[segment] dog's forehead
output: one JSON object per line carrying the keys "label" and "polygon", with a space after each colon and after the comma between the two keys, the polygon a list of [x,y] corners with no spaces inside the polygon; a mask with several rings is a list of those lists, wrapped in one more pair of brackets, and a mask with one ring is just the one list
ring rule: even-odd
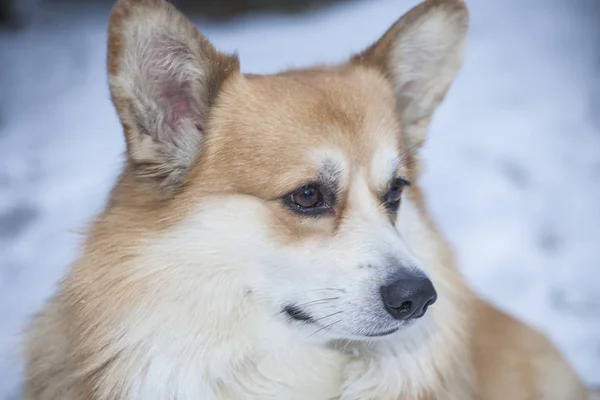
{"label": "dog's forehead", "polygon": [[308,70],[280,75],[241,77],[226,88],[213,115],[214,138],[208,137],[208,145],[213,147],[214,152],[222,154],[226,151],[230,158],[235,157],[240,165],[253,166],[256,170],[287,171],[291,174],[316,173],[347,175],[351,169],[358,166],[369,171],[372,181],[378,183],[388,180],[398,164],[398,158],[401,151],[401,133],[392,88],[383,77],[373,71],[358,68],[343,70]]}
{"label": "dog's forehead", "polygon": [[264,122],[270,125],[279,119],[284,125],[293,124],[287,130],[283,127],[283,133],[303,133],[306,139],[317,142],[326,141],[340,146],[347,145],[346,151],[353,150],[356,154],[357,150],[371,150],[377,139],[394,137],[397,132],[394,99],[391,89],[378,75],[368,70],[354,70],[334,72],[330,71],[308,71],[250,79],[247,86],[258,102],[269,108],[263,111],[265,116]]}

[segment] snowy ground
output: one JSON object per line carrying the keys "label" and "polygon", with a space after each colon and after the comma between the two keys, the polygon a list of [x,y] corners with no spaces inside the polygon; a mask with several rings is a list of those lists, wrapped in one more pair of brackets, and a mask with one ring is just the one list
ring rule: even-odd
{"label": "snowy ground", "polygon": [[[481,294],[549,334],[589,383],[600,384],[600,111],[600,90],[598,37],[592,28],[599,18],[565,0],[472,0],[472,33],[465,67],[435,121],[426,157],[429,162],[426,183],[433,211],[456,246],[463,271]],[[0,400],[16,395],[21,368],[17,358],[18,335],[27,317],[40,306],[76,253],[77,232],[101,206],[122,162],[123,144],[117,120],[109,101],[105,75],[105,27],[108,10],[86,10],[62,10],[34,29],[17,34],[0,34]],[[199,24],[212,41],[225,50],[238,50],[246,72],[271,72],[281,68],[323,61],[338,61],[372,41],[415,0],[371,0],[349,3],[298,18],[257,16],[221,25]]]}

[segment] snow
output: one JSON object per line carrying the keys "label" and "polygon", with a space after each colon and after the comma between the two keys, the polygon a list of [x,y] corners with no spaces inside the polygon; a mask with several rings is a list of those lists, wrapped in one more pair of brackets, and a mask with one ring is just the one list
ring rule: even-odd
{"label": "snow", "polygon": [[[593,101],[600,99],[600,80],[593,68],[598,52],[594,47],[594,16],[564,0],[495,1],[471,0],[472,28],[465,66],[433,123],[430,141],[424,155],[428,165],[425,181],[431,209],[456,248],[462,271],[480,294],[549,335],[589,384],[600,384],[600,206],[600,117],[593,113]],[[124,146],[119,125],[108,96],[104,59],[108,9],[65,9],[25,32],[0,34],[0,285],[0,400],[16,395],[22,367],[18,357],[20,333],[29,317],[43,304],[76,254],[80,230],[101,208],[122,164]],[[257,15],[222,24],[197,23],[220,49],[239,52],[245,72],[267,73],[291,66],[340,61],[378,37],[397,16],[417,2],[410,0],[374,0],[346,3],[300,17]]]}

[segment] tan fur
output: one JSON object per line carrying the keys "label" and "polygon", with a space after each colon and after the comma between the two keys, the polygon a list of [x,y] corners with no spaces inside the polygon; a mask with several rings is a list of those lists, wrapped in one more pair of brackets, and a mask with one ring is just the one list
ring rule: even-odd
{"label": "tan fur", "polygon": [[[271,76],[242,75],[236,58],[219,53],[181,15],[161,0],[119,0],[110,24],[108,68],[113,99],[123,125],[128,147],[128,161],[106,209],[91,227],[80,258],[72,267],[59,291],[32,323],[27,343],[27,372],[25,392],[26,400],[136,399],[131,383],[153,373],[151,355],[159,340],[176,338],[167,348],[179,355],[182,364],[226,352],[237,331],[247,338],[225,371],[209,371],[200,377],[219,398],[241,398],[237,386],[260,390],[279,369],[307,366],[318,372],[301,384],[303,390],[322,384],[318,397],[343,399],[466,400],[586,399],[587,394],[573,371],[545,338],[476,297],[468,288],[455,267],[452,252],[430,216],[419,183],[419,150],[436,107],[443,99],[460,64],[468,18],[465,6],[460,0],[428,0],[399,21],[377,43],[344,65],[291,71]],[[359,177],[378,175],[371,160],[383,143],[399,154],[399,174],[413,181],[399,212],[399,229],[429,271],[440,297],[416,336],[398,332],[397,343],[349,341],[296,349],[290,344],[290,359],[265,361],[256,354],[268,349],[253,332],[249,320],[263,318],[261,313],[252,314],[262,302],[251,289],[241,290],[223,307],[228,312],[209,321],[200,321],[196,303],[187,300],[220,285],[226,293],[234,284],[213,260],[210,248],[192,265],[179,265],[191,247],[172,244],[191,239],[188,228],[211,217],[197,214],[199,205],[208,209],[235,201],[252,209],[251,216],[265,225],[265,240],[281,248],[301,247],[310,242],[326,243],[355,229],[363,210],[353,194]],[[341,195],[332,218],[308,219],[288,211],[279,199],[319,174],[314,159],[324,152],[342,156],[348,172],[341,179]],[[163,104],[159,84],[143,69],[148,57],[162,57],[173,45],[145,54],[157,34],[176,44],[177,50],[161,61],[174,73],[164,78],[181,84],[177,96],[185,96],[188,106],[177,121],[166,122],[173,111]],[[367,178],[369,198],[377,198],[386,189],[376,179]],[[439,28],[452,33],[440,42],[427,35]],[[222,335],[203,342],[204,324]],[[164,380],[180,378],[165,366]],[[423,54],[418,49],[436,43],[435,51]],[[235,385],[224,382],[232,373],[240,380]],[[394,363],[408,363],[400,377]],[[162,135],[163,129],[171,129],[178,139]],[[203,270],[202,278],[195,277],[193,267]],[[245,393],[250,398],[273,398]]]}

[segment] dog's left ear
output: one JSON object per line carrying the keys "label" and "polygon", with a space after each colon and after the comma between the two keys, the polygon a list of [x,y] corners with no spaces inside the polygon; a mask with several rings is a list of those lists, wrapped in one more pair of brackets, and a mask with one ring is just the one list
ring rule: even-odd
{"label": "dog's left ear", "polygon": [[389,79],[395,90],[402,127],[411,148],[419,147],[424,142],[429,124],[435,110],[444,97],[461,66],[468,27],[468,10],[463,0],[428,0],[414,8],[402,17],[373,45],[351,59],[351,63],[377,68]]}
{"label": "dog's left ear", "polygon": [[124,128],[129,163],[139,178],[151,180],[163,188],[177,188],[183,181],[186,173],[199,152],[208,128],[210,112],[226,80],[239,73],[240,68],[237,57],[221,53],[181,14],[169,3],[164,0],[119,0],[113,10],[109,24],[108,61],[109,82],[112,98]]}

